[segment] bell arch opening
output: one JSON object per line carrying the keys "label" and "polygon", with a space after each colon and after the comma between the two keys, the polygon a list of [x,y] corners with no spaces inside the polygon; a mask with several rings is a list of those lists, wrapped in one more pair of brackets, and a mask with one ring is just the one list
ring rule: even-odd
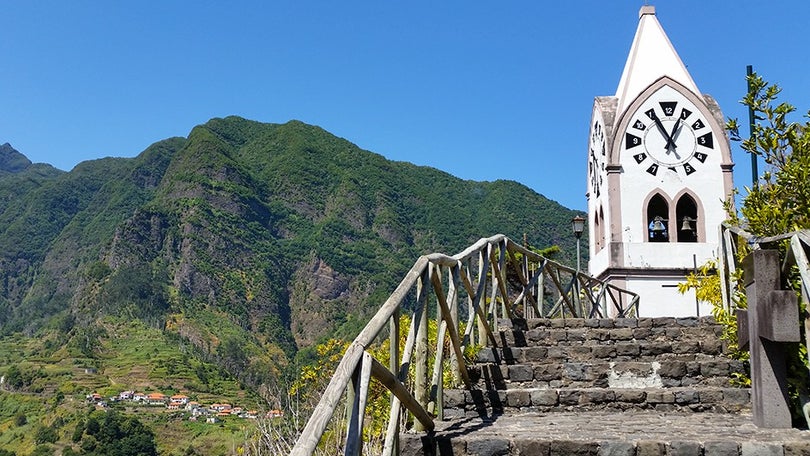
{"label": "bell arch opening", "polygon": [[657,193],[649,200],[646,209],[646,215],[648,238],[648,242],[669,242],[669,222],[668,218],[669,210],[669,205],[664,197]]}
{"label": "bell arch opening", "polygon": [[698,242],[698,218],[697,220],[698,210],[697,205],[694,198],[688,194],[684,194],[678,200],[676,206],[676,219],[678,228],[677,233],[677,242]]}

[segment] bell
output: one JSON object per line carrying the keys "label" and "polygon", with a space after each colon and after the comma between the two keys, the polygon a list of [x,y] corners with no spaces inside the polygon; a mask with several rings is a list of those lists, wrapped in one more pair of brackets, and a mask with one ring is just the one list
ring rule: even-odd
{"label": "bell", "polygon": [[662,232],[666,230],[666,227],[663,222],[663,218],[661,216],[657,216],[654,218],[652,230],[654,232]]}
{"label": "bell", "polygon": [[693,231],[691,224],[692,221],[696,220],[688,216],[685,216],[683,219],[681,229],[683,231]]}

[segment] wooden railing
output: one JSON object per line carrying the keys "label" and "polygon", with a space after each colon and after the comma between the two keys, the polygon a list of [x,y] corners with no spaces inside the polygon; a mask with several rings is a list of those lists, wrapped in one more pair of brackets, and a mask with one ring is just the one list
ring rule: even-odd
{"label": "wooden railing", "polygon": [[[357,455],[361,452],[365,409],[371,376],[383,384],[391,393],[390,413],[383,451],[386,455],[398,454],[398,436],[402,425],[410,415],[415,430],[433,430],[435,418],[442,419],[443,370],[449,367],[453,383],[471,388],[463,353],[469,345],[497,345],[498,318],[530,317],[632,317],[638,315],[638,295],[597,280],[583,273],[548,259],[513,242],[505,236],[497,235],[480,240],[459,254],[452,256],[436,253],[420,257],[402,281],[348,348],[291,453],[297,456],[309,456],[314,452],[345,394],[347,399],[348,419],[344,454]],[[384,366],[366,351],[386,329],[391,342],[389,367]],[[400,315],[407,307],[411,309],[410,325],[404,346],[400,352]],[[428,346],[428,316],[435,316],[438,324],[436,346]],[[466,324],[459,324],[460,311],[466,311]],[[431,349],[434,360],[430,376],[428,366]],[[444,348],[448,338],[450,349],[446,360]],[[467,305],[460,308],[462,299]]]}
{"label": "wooden railing", "polygon": [[720,228],[720,251],[718,268],[721,282],[721,294],[724,307],[729,311],[733,311],[735,307],[734,296],[736,284],[735,277],[740,268],[741,254],[751,250],[777,247],[781,243],[786,241],[786,253],[781,272],[784,277],[792,277],[795,269],[801,284],[801,292],[802,298],[806,303],[810,302],[810,264],[808,260],[810,249],[810,230],[802,230],[769,237],[758,237],[738,227],[723,223]]}
{"label": "wooden railing", "polygon": [[[800,295],[805,304],[810,303],[810,252],[810,230],[802,230],[769,237],[758,237],[740,228],[725,223],[720,226],[720,251],[718,268],[721,282],[721,292],[723,305],[727,312],[734,312],[736,305],[734,295],[739,292],[740,287],[736,280],[743,254],[751,250],[777,248],[783,243],[782,247],[785,253],[781,273],[782,277],[797,277],[800,284]],[[806,313],[800,317],[804,319],[805,334],[810,334],[810,313]],[[806,338],[808,349],[810,349],[810,338]]]}

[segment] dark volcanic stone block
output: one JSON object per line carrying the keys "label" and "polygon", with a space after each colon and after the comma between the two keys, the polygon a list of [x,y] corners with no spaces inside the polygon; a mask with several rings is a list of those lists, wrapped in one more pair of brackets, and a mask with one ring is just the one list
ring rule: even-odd
{"label": "dark volcanic stone block", "polygon": [[615,392],[615,397],[617,402],[634,403],[643,403],[646,399],[647,394],[644,390],[622,389],[617,389]]}
{"label": "dark volcanic stone block", "polygon": [[729,362],[722,360],[717,360],[713,361],[708,361],[701,364],[701,374],[705,377],[723,376],[727,376],[729,372]]}
{"label": "dark volcanic stone block", "polygon": [[640,348],[639,344],[631,342],[624,342],[615,344],[616,354],[618,356],[638,356],[640,352]]}
{"label": "dark volcanic stone block", "polygon": [[600,443],[598,456],[635,456],[636,452],[635,444],[633,442],[619,441],[606,441]]}
{"label": "dark volcanic stone block", "polygon": [[683,405],[686,404],[693,404],[699,402],[699,395],[697,391],[693,390],[682,390],[674,393],[675,403]]}
{"label": "dark volcanic stone block", "polygon": [[654,327],[664,327],[673,326],[675,323],[675,318],[669,317],[655,317],[657,318],[653,318],[653,322],[652,323]]}
{"label": "dark volcanic stone block", "polygon": [[445,390],[443,394],[444,402],[445,406],[450,407],[462,407],[466,404],[464,390]]}
{"label": "dark volcanic stone block", "polygon": [[598,404],[615,401],[615,395],[614,391],[610,390],[600,389],[592,390],[583,391],[580,397],[579,403],[584,405],[589,404]]}
{"label": "dark volcanic stone block", "polygon": [[594,358],[600,359],[612,358],[616,356],[616,348],[612,345],[600,345],[591,347],[591,353]]}
{"label": "dark volcanic stone block", "polygon": [[506,390],[507,401],[507,405],[511,407],[525,407],[531,405],[531,401],[530,392],[526,390]]}
{"label": "dark volcanic stone block", "polygon": [[703,443],[704,456],[739,456],[739,446],[737,442],[721,441],[707,441]]}
{"label": "dark volcanic stone block", "polygon": [[575,328],[573,329],[568,329],[567,334],[567,341],[584,341],[586,338],[586,328]]}
{"label": "dark volcanic stone block", "polygon": [[655,404],[663,403],[666,404],[671,404],[675,402],[675,397],[673,393],[669,391],[657,390],[652,391],[647,392],[646,400],[648,403]]}
{"label": "dark volcanic stone block", "polygon": [[505,439],[493,438],[486,438],[488,439],[472,440],[468,441],[466,450],[468,454],[483,456],[503,456],[509,454],[509,441]]}
{"label": "dark volcanic stone block", "polygon": [[513,439],[513,447],[517,452],[518,455],[527,455],[549,456],[550,448],[551,443],[548,441],[535,439],[530,437],[524,438],[519,438]]}
{"label": "dark volcanic stone block", "polygon": [[692,327],[697,326],[699,321],[697,317],[684,317],[680,318],[676,318],[675,323],[680,326]]}
{"label": "dark volcanic stone block", "polygon": [[581,392],[578,390],[560,390],[558,395],[560,405],[576,405],[579,403]]}
{"label": "dark volcanic stone block", "polygon": [[534,373],[532,367],[529,365],[524,364],[515,365],[509,366],[508,371],[508,376],[511,381],[518,382],[527,382],[532,381],[534,377]]}
{"label": "dark volcanic stone block", "polygon": [[657,356],[662,354],[671,352],[671,344],[666,342],[645,342],[640,344],[640,353],[645,356]]}
{"label": "dark volcanic stone block", "polygon": [[652,334],[651,328],[643,327],[645,328],[634,328],[633,331],[633,338],[636,339],[644,339],[649,338]]}
{"label": "dark volcanic stone block", "polygon": [[668,443],[667,456],[702,456],[702,448],[700,442],[690,441],[679,441],[675,440]]}
{"label": "dark volcanic stone block", "polygon": [[666,456],[666,444],[662,442],[654,441],[649,441],[643,440],[637,442],[636,447],[636,456]]}
{"label": "dark volcanic stone block", "polygon": [[633,328],[617,328],[610,331],[610,339],[615,341],[624,340],[633,340]]}
{"label": "dark volcanic stone block", "polygon": [[750,403],[750,391],[747,389],[741,389],[729,388],[723,390],[724,401],[730,404],[741,405],[745,405]]}
{"label": "dark volcanic stone block", "polygon": [[594,442],[572,441],[562,440],[552,441],[550,447],[550,456],[597,456],[599,453],[599,444]]}
{"label": "dark volcanic stone block", "polygon": [[580,363],[566,363],[564,366],[564,373],[565,377],[573,381],[584,381],[589,379],[589,375],[591,368],[590,364]]}
{"label": "dark volcanic stone block", "polygon": [[680,341],[672,344],[672,352],[678,354],[691,354],[700,353],[701,349],[698,341]]}
{"label": "dark volcanic stone block", "polygon": [[558,401],[558,392],[555,390],[535,390],[530,393],[531,404],[535,406],[553,406],[557,405]]}
{"label": "dark volcanic stone block", "polygon": [[663,377],[684,377],[687,373],[687,367],[685,362],[679,361],[662,361],[659,368],[658,373]]}
{"label": "dark volcanic stone block", "polygon": [[638,326],[638,320],[631,318],[616,318],[614,321],[614,326],[617,328],[634,328]]}
{"label": "dark volcanic stone block", "polygon": [[562,372],[561,365],[557,364],[542,364],[534,366],[534,376],[536,380],[543,381],[549,381],[558,380],[561,378]]}
{"label": "dark volcanic stone block", "polygon": [[784,452],[782,445],[776,443],[754,442],[749,441],[741,443],[741,456],[783,456]]}

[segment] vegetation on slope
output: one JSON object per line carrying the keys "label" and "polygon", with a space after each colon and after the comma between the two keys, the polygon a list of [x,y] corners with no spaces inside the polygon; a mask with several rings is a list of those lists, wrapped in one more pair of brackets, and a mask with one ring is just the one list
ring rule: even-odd
{"label": "vegetation on slope", "polygon": [[[159,141],[133,159],[110,158],[84,162],[67,174],[8,152],[7,166],[0,171],[0,286],[0,333],[10,348],[36,337],[38,358],[73,359],[100,369],[98,379],[69,388],[65,398],[116,384],[123,377],[142,384],[154,375],[168,381],[177,373],[164,371],[168,364],[184,372],[204,364],[272,402],[279,399],[268,392],[289,381],[295,362],[307,362],[316,343],[330,337],[352,338],[420,254],[436,251],[455,253],[482,236],[503,233],[538,246],[562,245],[563,260],[573,261],[573,238],[569,233],[573,212],[512,181],[481,182],[463,181],[435,169],[387,160],[313,126],[294,121],[278,126],[228,116],[194,128],[187,137]],[[120,326],[127,321],[139,325],[172,348],[171,362],[134,347],[134,353],[116,346],[114,340],[134,337]],[[175,388],[206,395],[214,387],[194,375],[169,382]],[[39,390],[51,395],[70,382],[71,368],[64,372]],[[119,359],[139,362],[144,371],[118,366]],[[0,362],[0,374],[19,361]],[[0,425],[14,419],[11,415],[0,419]],[[48,372],[42,364],[31,372]]]}

